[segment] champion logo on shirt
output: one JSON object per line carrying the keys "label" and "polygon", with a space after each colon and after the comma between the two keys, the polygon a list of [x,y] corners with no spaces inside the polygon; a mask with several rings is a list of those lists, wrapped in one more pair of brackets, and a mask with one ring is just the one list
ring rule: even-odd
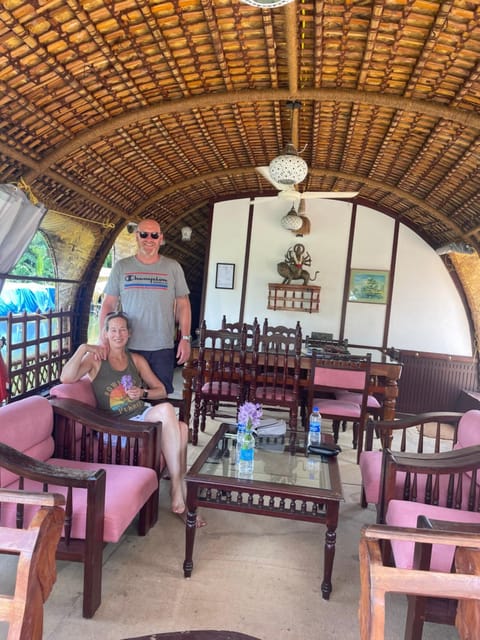
{"label": "champion logo on shirt", "polygon": [[125,274],[124,285],[126,289],[138,288],[141,289],[161,289],[165,290],[168,289],[168,280],[166,275],[161,273],[135,272]]}

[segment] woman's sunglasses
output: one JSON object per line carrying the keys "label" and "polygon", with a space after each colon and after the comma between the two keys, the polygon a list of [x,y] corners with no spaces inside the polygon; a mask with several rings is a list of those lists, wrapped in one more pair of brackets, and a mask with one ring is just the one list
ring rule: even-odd
{"label": "woman's sunglasses", "polygon": [[160,237],[160,233],[156,232],[153,232],[139,231],[138,234],[141,237],[139,238],[145,239],[149,237],[149,236],[153,239],[155,240],[159,238]]}

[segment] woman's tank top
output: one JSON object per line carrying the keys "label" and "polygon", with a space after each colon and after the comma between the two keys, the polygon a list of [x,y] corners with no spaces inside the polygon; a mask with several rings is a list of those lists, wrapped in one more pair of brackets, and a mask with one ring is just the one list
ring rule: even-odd
{"label": "woman's tank top", "polygon": [[125,370],[119,371],[112,368],[108,360],[102,361],[98,374],[92,382],[93,389],[97,400],[98,407],[116,414],[128,417],[140,414],[144,411],[147,405],[141,400],[130,400],[126,392],[132,386],[142,386],[142,382],[134,363],[130,353],[127,350],[128,364]]}

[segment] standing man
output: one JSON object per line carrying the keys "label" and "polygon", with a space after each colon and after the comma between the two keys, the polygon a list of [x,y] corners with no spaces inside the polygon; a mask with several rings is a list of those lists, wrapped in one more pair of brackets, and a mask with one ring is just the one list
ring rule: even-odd
{"label": "standing man", "polygon": [[[159,252],[163,237],[159,223],[151,219],[140,221],[136,229],[137,255],[117,261],[114,265],[104,291],[104,297],[99,316],[100,329],[103,328],[107,314],[118,310],[119,301],[123,312],[128,316],[132,329],[128,349],[144,356],[154,373],[164,385],[168,394],[172,393],[175,362],[174,344],[176,325],[178,323],[181,335],[176,355],[178,364],[184,364],[190,357],[191,308],[189,298],[189,291],[182,268],[176,260],[163,256]],[[104,349],[102,356],[104,360],[107,356],[108,346],[102,342]]]}

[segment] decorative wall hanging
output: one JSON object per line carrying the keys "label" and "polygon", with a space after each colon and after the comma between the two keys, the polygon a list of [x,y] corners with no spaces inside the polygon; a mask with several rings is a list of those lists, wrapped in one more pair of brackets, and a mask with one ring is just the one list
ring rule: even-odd
{"label": "decorative wall hanging", "polygon": [[309,282],[315,281],[319,271],[316,271],[313,277],[310,274],[304,267],[307,266],[311,266],[311,257],[309,253],[305,251],[304,245],[298,243],[288,249],[285,255],[285,260],[277,264],[277,271],[283,278],[282,284],[291,284],[292,280],[302,280],[304,286],[307,286]]}
{"label": "decorative wall hanging", "polygon": [[380,270],[351,269],[350,275],[349,302],[357,302],[381,304],[386,304],[388,295],[389,277],[389,272]]}

